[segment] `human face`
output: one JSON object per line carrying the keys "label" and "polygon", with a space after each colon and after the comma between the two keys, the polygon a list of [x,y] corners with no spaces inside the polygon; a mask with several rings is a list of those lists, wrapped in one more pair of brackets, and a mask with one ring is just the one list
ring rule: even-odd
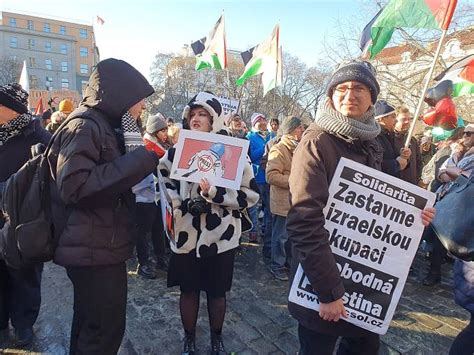
{"label": "human face", "polygon": [[348,117],[356,119],[362,117],[369,109],[372,104],[371,99],[371,94],[369,88],[365,85],[356,81],[347,81],[336,86],[333,91],[332,100],[335,110]]}
{"label": "human face", "polygon": [[256,129],[260,131],[266,131],[267,126],[267,122],[266,119],[262,118],[260,118],[255,125]]}
{"label": "human face", "polygon": [[303,125],[302,125],[298,127],[291,133],[298,142],[300,141],[305,130]]}
{"label": "human face", "polygon": [[7,107],[0,104],[0,125],[3,125],[11,121],[16,118],[20,115],[19,113]]}
{"label": "human face", "polygon": [[146,107],[145,103],[145,99],[142,99],[142,100],[138,102],[129,109],[128,111],[132,117],[136,120],[138,120],[140,117],[142,112]]}
{"label": "human face", "polygon": [[462,138],[463,144],[468,149],[474,146],[474,131],[465,131],[463,134],[463,140]]}
{"label": "human face", "polygon": [[277,132],[279,127],[279,123],[278,122],[272,121],[270,124],[271,128],[273,132]]}
{"label": "human face", "polygon": [[160,143],[166,143],[168,140],[168,128],[165,128],[155,133],[155,136]]}
{"label": "human face", "polygon": [[196,107],[190,110],[189,117],[189,125],[191,130],[199,131],[204,132],[210,132],[212,129],[211,123],[210,125],[211,115],[204,108],[200,107]]}
{"label": "human face", "polygon": [[395,130],[399,132],[403,133],[407,132],[410,126],[411,120],[412,118],[409,112],[400,112],[396,117],[396,119]]}
{"label": "human face", "polygon": [[239,116],[235,116],[232,120],[231,123],[230,128],[234,130],[240,130],[242,127],[242,121],[240,117]]}
{"label": "human face", "polygon": [[396,122],[397,122],[395,113],[392,113],[392,114],[385,116],[379,119],[379,121],[380,125],[390,132],[393,132],[395,127]]}

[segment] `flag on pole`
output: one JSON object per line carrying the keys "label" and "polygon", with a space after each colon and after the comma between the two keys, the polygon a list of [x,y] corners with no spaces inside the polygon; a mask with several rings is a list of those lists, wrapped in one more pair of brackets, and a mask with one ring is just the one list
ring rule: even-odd
{"label": "flag on pole", "polygon": [[362,43],[362,37],[361,38],[360,45],[364,44],[368,47],[367,51],[371,59],[384,48],[390,40],[395,28],[399,27],[406,28],[415,28],[438,29],[446,30],[449,26],[457,4],[457,0],[391,0],[375,18],[371,20],[364,30],[362,36],[370,30],[371,43],[367,45],[367,42]]}
{"label": "flag on pole", "polygon": [[458,61],[449,67],[436,77],[434,79],[437,81],[451,80],[454,85],[452,96],[455,97],[474,94],[474,54],[471,54]]}
{"label": "flag on pole", "polygon": [[96,18],[96,23],[100,25],[104,25],[105,22],[103,18],[97,15]]}
{"label": "flag on pole", "polygon": [[382,12],[383,8],[378,11],[378,12],[372,19],[364,28],[359,41],[359,46],[362,52],[361,58],[368,58],[370,55],[369,50],[372,44],[372,40],[371,35],[372,27],[374,23]]}
{"label": "flag on pole", "polygon": [[40,100],[39,100],[35,110],[34,115],[42,115],[44,111],[43,102],[41,97]]}
{"label": "flag on pole", "polygon": [[271,35],[262,43],[246,51],[241,54],[245,67],[244,73],[237,79],[236,84],[239,86],[244,84],[246,80],[255,75],[262,74],[262,81],[264,88],[264,95],[269,91],[277,86],[281,86],[282,80],[282,67],[281,48],[279,45],[279,25],[276,25]]}
{"label": "flag on pole", "polygon": [[196,70],[201,70],[205,68],[223,69],[227,67],[227,62],[226,43],[225,32],[224,15],[221,16],[208,36],[191,44],[191,48],[196,56]]}
{"label": "flag on pole", "polygon": [[29,85],[29,79],[27,66],[26,61],[25,59],[23,62],[23,65],[20,77],[19,82],[23,89],[29,93],[30,88]]}

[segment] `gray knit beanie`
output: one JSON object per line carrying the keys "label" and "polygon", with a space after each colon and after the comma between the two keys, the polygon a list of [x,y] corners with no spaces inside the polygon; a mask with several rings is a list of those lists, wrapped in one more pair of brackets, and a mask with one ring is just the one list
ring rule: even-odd
{"label": "gray knit beanie", "polygon": [[338,67],[331,77],[327,87],[326,93],[328,97],[332,96],[334,88],[340,84],[349,81],[356,81],[365,85],[370,89],[372,104],[375,104],[378,95],[380,91],[380,88],[376,78],[376,72],[374,67],[367,61],[353,60],[346,64],[345,63]]}
{"label": "gray knit beanie", "polygon": [[152,135],[153,134],[163,129],[168,128],[167,124],[164,117],[161,113],[157,113],[156,115],[151,116],[147,119],[146,126],[146,132]]}
{"label": "gray knit beanie", "polygon": [[296,117],[288,117],[284,119],[282,124],[280,128],[281,128],[282,134],[286,135],[287,134],[291,134],[294,130],[302,125],[302,122],[300,118]]}

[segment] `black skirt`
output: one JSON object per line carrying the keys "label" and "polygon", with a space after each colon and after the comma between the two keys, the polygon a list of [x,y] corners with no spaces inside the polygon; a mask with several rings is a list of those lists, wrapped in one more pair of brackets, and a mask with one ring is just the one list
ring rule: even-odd
{"label": "black skirt", "polygon": [[172,253],[169,265],[167,283],[168,287],[180,286],[181,292],[202,291],[206,291],[210,296],[219,297],[225,296],[225,292],[230,291],[232,283],[235,253],[235,249],[213,256],[205,258],[197,258],[195,250],[187,254],[178,254]]}

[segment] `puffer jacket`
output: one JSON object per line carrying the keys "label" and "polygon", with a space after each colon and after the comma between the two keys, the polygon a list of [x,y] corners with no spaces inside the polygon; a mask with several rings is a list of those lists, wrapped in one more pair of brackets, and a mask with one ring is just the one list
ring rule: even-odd
{"label": "puffer jacket", "polygon": [[290,175],[293,153],[297,145],[295,141],[291,140],[287,135],[284,135],[279,142],[272,146],[269,153],[266,168],[266,178],[270,187],[270,209],[273,214],[286,217],[290,207],[289,194],[289,185],[288,181]]}
{"label": "puffer jacket", "polygon": [[56,235],[60,240],[53,261],[64,266],[89,266],[117,264],[126,260],[131,256],[133,247],[131,229],[130,210],[134,205],[134,197],[130,188],[155,170],[159,160],[157,155],[141,147],[128,154],[124,154],[124,148],[116,131],[120,128],[122,116],[136,103],[153,93],[153,89],[142,75],[127,63],[114,59],[109,59],[99,63],[93,73],[85,90],[84,98],[79,107],[71,113],[65,126],[58,131],[48,157],[52,172],[53,216]]}
{"label": "puffer jacket", "polygon": [[468,310],[469,312],[474,313],[474,262],[468,262],[456,259],[454,266],[454,290],[455,302],[462,307]]}
{"label": "puffer jacket", "polygon": [[261,160],[264,154],[265,148],[267,141],[267,136],[263,136],[260,132],[252,131],[247,134],[247,138],[250,142],[249,147],[249,154],[252,164],[253,170],[257,184],[266,184],[265,175],[265,171],[261,164]]}
{"label": "puffer jacket", "polygon": [[[174,180],[169,177],[175,154],[175,148],[171,148],[160,161],[159,170],[164,180],[167,191],[172,200],[175,223],[175,233],[177,240],[176,245],[170,243],[173,252],[179,254],[187,254],[196,249],[196,256],[202,258],[213,256],[235,248],[239,245],[242,228],[241,227],[242,209],[250,207],[256,204],[259,198],[258,188],[250,164],[245,164],[240,190],[212,186],[207,196],[202,193],[198,183],[192,183],[180,180]],[[188,200],[203,197],[210,205],[210,211],[194,217],[188,212]]]}

